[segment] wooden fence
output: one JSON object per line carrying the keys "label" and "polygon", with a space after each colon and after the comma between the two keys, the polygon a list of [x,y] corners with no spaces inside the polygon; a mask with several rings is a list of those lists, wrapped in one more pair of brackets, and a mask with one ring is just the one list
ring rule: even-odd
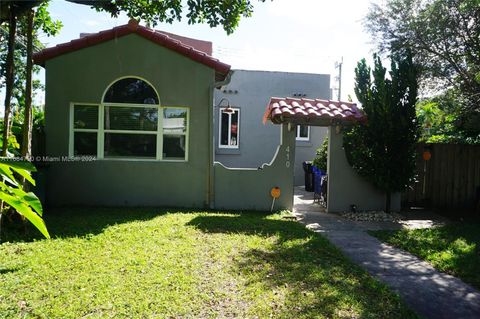
{"label": "wooden fence", "polygon": [[[433,209],[443,209],[450,210],[455,209],[473,211],[479,207],[476,207],[480,189],[480,145],[444,144],[419,144],[417,147],[417,180],[408,191],[403,194],[402,201],[405,206],[416,206],[425,207]],[[428,150],[431,154],[431,158],[427,162],[423,158],[423,153]]]}

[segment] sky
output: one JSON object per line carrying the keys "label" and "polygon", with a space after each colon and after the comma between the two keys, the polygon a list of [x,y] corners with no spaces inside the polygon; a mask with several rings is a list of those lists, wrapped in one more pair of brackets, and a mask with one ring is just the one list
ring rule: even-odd
{"label": "sky", "polygon": [[[188,25],[186,20],[169,24],[162,23],[155,26],[156,29],[213,42],[213,56],[231,65],[233,69],[280,71],[331,74],[331,86],[336,88],[335,77],[339,74],[334,64],[343,58],[342,83],[342,100],[346,100],[350,94],[355,101],[353,89],[355,64],[362,58],[370,60],[374,47],[369,35],[365,30],[362,22],[367,12],[372,0],[338,0],[334,1],[318,0],[267,0],[263,2],[253,0],[254,10],[252,17],[242,19],[234,33],[228,36],[221,26],[213,29],[205,25]],[[87,6],[75,4],[60,0],[51,0],[49,10],[53,18],[61,20],[64,26],[57,37],[41,36],[41,40],[48,47],[78,38],[80,33],[93,33],[127,23],[129,19],[124,15],[114,19],[105,13],[99,13]],[[44,95],[40,94],[35,99],[36,103],[43,104]],[[39,76],[43,79],[44,71]],[[333,98],[337,98],[335,91]]]}

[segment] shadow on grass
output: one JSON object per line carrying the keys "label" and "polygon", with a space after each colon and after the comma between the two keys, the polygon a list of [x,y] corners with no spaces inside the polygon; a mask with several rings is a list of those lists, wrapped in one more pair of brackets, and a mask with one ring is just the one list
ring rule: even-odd
{"label": "shadow on grass", "polygon": [[277,317],[298,318],[326,317],[395,318],[417,318],[414,313],[406,309],[398,297],[390,292],[385,286],[372,279],[368,274],[350,262],[327,240],[296,222],[270,219],[257,215],[244,215],[240,216],[198,216],[188,224],[208,233],[244,234],[249,236],[276,237],[272,246],[259,249],[249,249],[236,262],[235,271],[242,273],[247,280],[246,285],[252,287],[262,287],[264,291],[271,291],[283,297]]}
{"label": "shadow on grass", "polygon": [[281,241],[296,239],[307,238],[312,235],[305,231],[305,228],[297,222],[282,220],[266,219],[271,214],[256,212],[251,213],[242,213],[237,216],[200,216],[191,220],[187,225],[194,226],[206,233],[227,233],[225,234],[239,233],[249,235],[257,235],[265,237],[278,236]]}
{"label": "shadow on grass", "polygon": [[12,273],[17,271],[20,269],[17,267],[13,268],[0,268],[0,275],[6,274],[8,273]]}
{"label": "shadow on grass", "polygon": [[[73,208],[61,208],[49,209],[43,216],[50,234],[52,238],[79,237],[92,234],[93,235],[99,234],[106,228],[113,225],[136,221],[145,221],[170,212],[179,212],[178,208],[174,210],[153,208],[108,208],[77,207]],[[9,221],[5,217],[2,226],[2,238],[1,242],[30,242],[34,240],[42,240],[44,238],[28,221],[24,224],[18,220]]]}
{"label": "shadow on grass", "polygon": [[[267,216],[271,213],[231,211],[213,211],[197,209],[179,208],[132,207],[67,207],[63,208],[53,208],[49,209],[45,212],[43,217],[47,225],[48,230],[52,238],[58,238],[79,237],[87,235],[95,235],[103,232],[105,228],[113,225],[126,223],[136,221],[146,221],[168,213],[194,213],[203,212],[210,213],[249,216]],[[28,221],[24,223],[20,221],[18,215],[11,220],[3,217],[1,239],[0,244],[4,242],[28,242],[45,239]]]}

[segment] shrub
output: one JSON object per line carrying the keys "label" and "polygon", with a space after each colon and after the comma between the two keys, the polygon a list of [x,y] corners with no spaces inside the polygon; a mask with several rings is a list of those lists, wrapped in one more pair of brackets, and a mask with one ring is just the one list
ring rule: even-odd
{"label": "shrub", "polygon": [[313,165],[319,169],[325,171],[326,173],[327,169],[328,148],[328,137],[326,137],[323,142],[321,147],[316,150],[316,156],[314,160],[313,161]]}

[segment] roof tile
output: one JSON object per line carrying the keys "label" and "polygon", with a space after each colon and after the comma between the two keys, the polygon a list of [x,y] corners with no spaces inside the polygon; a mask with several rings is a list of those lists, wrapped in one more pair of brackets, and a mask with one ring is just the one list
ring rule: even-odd
{"label": "roof tile", "polygon": [[362,122],[366,120],[366,115],[355,103],[317,99],[302,99],[286,97],[288,98],[282,98],[272,97],[268,105],[263,118],[265,124],[268,119],[277,124],[290,122],[295,124],[304,123],[308,123],[325,125],[332,124],[334,120],[354,122]]}
{"label": "roof tile", "polygon": [[197,49],[190,45],[183,43],[174,37],[140,25],[135,20],[131,20],[128,24],[116,27],[112,29],[101,31],[97,33],[87,35],[78,39],[49,48],[43,50],[34,54],[33,59],[36,64],[44,64],[45,61],[61,55],[104,42],[133,33],[135,33],[149,40],[167,48],[177,52],[197,62],[208,66],[215,70],[219,79],[224,79],[230,70],[230,65],[223,63],[202,51]]}

